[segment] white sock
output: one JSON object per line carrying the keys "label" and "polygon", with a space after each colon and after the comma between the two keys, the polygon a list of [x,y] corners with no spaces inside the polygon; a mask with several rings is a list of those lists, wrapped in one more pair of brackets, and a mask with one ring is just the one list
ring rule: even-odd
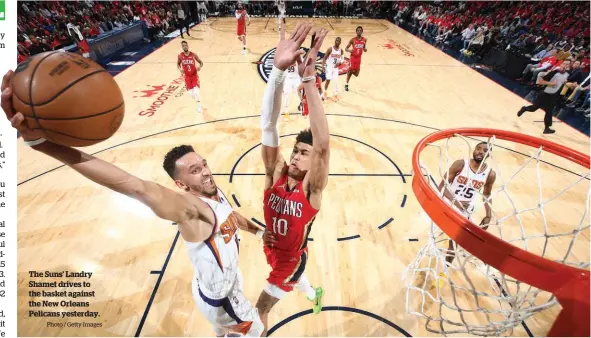
{"label": "white sock", "polygon": [[335,87],[334,91],[335,95],[337,95],[339,91],[338,82],[339,81],[335,81],[334,85]]}
{"label": "white sock", "polygon": [[200,101],[200,95],[199,91],[197,87],[196,87],[192,89],[192,95],[199,103]]}
{"label": "white sock", "polygon": [[284,94],[284,110],[287,111],[289,106],[290,101],[291,93],[286,93],[288,94]]}
{"label": "white sock", "polygon": [[306,295],[309,300],[313,300],[316,296],[316,292],[314,288],[313,288],[305,275],[302,275],[297,284],[296,283],[296,288],[300,291],[306,294]]}

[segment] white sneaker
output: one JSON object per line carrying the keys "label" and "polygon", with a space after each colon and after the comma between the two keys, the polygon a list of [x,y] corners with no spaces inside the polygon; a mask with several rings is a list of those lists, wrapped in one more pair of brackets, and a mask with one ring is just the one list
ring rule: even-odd
{"label": "white sneaker", "polygon": [[197,106],[197,111],[198,113],[202,113],[202,106],[200,105]]}

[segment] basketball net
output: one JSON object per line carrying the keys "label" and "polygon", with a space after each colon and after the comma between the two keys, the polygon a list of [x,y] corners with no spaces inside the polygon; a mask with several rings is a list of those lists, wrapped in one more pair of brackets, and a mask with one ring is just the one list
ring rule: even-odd
{"label": "basketball net", "polygon": [[[474,210],[470,213],[463,212],[451,206],[453,202],[443,197],[443,189],[452,189],[446,179],[442,190],[437,187],[456,159],[471,159],[474,146],[481,141],[458,134],[448,137],[428,143],[418,158],[422,172],[413,175],[423,175],[431,184],[433,192],[448,203],[449,208],[440,212],[456,211],[464,217],[469,216],[473,224],[479,224],[485,213],[484,205],[488,203],[492,211],[492,219],[486,231],[519,248],[558,263],[587,270],[589,266],[589,204],[591,193],[589,186],[589,170],[581,174],[561,172],[546,161],[554,161],[554,157],[544,151],[544,147],[516,147],[514,142],[509,147],[495,146],[497,139],[493,134],[487,141],[488,151],[477,172],[484,168],[485,161],[496,173],[496,181],[489,199],[482,196],[482,191],[475,191],[479,196],[474,201]],[[404,273],[406,292],[406,312],[424,318],[426,331],[443,335],[466,334],[481,336],[493,336],[510,335],[530,317],[544,310],[555,307],[556,313],[561,310],[556,297],[552,294],[504,274],[453,242],[453,250],[449,250],[450,237],[428,217],[428,237],[421,239],[425,243]],[[522,157],[509,152],[508,148],[530,151]],[[502,152],[509,163],[500,162],[505,165],[501,168],[495,159]],[[562,177],[561,181],[551,180],[552,170]],[[562,223],[555,213],[561,209],[563,213]],[[456,256],[451,264],[445,261],[451,255]],[[550,323],[554,321],[555,317],[544,320]],[[579,324],[589,326],[589,321]],[[553,159],[548,160],[546,154]],[[547,189],[543,183],[551,187]]]}

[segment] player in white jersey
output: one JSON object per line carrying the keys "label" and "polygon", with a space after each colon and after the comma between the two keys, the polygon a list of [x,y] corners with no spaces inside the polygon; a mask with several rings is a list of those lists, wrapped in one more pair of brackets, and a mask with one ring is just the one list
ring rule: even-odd
{"label": "player in white jersey", "polygon": [[279,0],[280,1],[275,1],[275,3],[277,7],[279,13],[278,18],[278,31],[281,31],[281,25],[282,23],[285,24],[285,16],[286,12],[285,1]]}
{"label": "player in white jersey", "polygon": [[[242,290],[242,276],[238,266],[239,248],[239,229],[244,228],[248,231],[261,235],[262,231],[235,212],[222,191],[218,189],[216,195],[209,197],[199,196],[214,212],[215,224],[209,237],[203,241],[193,242],[185,240],[190,260],[194,268],[194,276],[192,282],[192,291],[194,300],[202,314],[211,322],[218,337],[229,333],[236,333],[259,336],[262,330],[256,329],[249,333],[253,326],[257,327],[262,323],[257,310],[245,297]],[[241,226],[241,222],[248,227]]]}
{"label": "player in white jersey", "polygon": [[[438,191],[443,191],[444,199],[448,201],[455,209],[469,219],[470,219],[474,210],[474,205],[481,189],[485,203],[484,203],[486,215],[480,223],[483,229],[487,229],[490,222],[492,213],[490,205],[493,203],[490,197],[493,186],[496,179],[496,172],[485,162],[490,154],[490,150],[487,142],[480,142],[476,146],[473,152],[473,158],[469,160],[465,159],[455,161],[450,167],[438,187]],[[449,240],[448,254],[446,256],[446,261],[450,266],[455,257],[454,242]],[[444,188],[446,178],[449,184],[448,188]],[[444,272],[439,275],[445,277]]]}
{"label": "player in white jersey", "polygon": [[242,294],[240,274],[238,268],[238,243],[234,241],[238,227],[262,237],[264,231],[232,210],[220,194],[206,160],[197,154],[192,147],[185,145],[173,148],[165,157],[163,167],[183,193],[178,193],[157,183],[141,179],[123,170],[116,166],[77,149],[54,143],[43,138],[43,133],[28,126],[22,113],[14,111],[12,103],[12,92],[9,86],[13,72],[9,71],[2,79],[1,92],[1,106],[12,125],[19,133],[26,144],[36,151],[51,157],[63,163],[87,178],[114,191],[136,199],[148,206],[159,217],[176,223],[181,236],[189,245],[189,252],[191,260],[195,266],[197,283],[194,289],[200,298],[195,297],[199,307],[213,325],[216,335],[224,335],[227,331],[258,337],[262,334],[264,328],[257,311]]}
{"label": "player in white jersey", "polygon": [[283,90],[283,111],[287,120],[289,117],[289,104],[291,100],[291,97],[295,91],[297,94],[297,90],[301,82],[301,79],[298,72],[298,63],[296,62],[286,70],[286,74],[285,79]]}
{"label": "player in white jersey", "polygon": [[322,61],[322,66],[325,71],[326,79],[325,83],[324,98],[326,98],[326,93],[328,90],[329,85],[331,81],[334,81],[334,99],[337,100],[338,98],[338,85],[339,67],[342,62],[343,58],[343,52],[341,47],[340,49],[341,39],[342,38],[338,37],[335,40],[335,44],[327,50]]}

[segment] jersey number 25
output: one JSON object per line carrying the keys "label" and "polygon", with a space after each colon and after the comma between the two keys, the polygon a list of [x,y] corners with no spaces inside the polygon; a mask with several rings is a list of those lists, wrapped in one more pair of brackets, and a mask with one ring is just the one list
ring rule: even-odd
{"label": "jersey number 25", "polygon": [[286,237],[288,229],[288,224],[286,220],[284,219],[278,219],[275,217],[273,217],[273,233],[276,233]]}
{"label": "jersey number 25", "polygon": [[459,186],[458,184],[458,189],[453,193],[457,196],[460,196],[469,199],[473,197],[474,188],[461,184]]}

